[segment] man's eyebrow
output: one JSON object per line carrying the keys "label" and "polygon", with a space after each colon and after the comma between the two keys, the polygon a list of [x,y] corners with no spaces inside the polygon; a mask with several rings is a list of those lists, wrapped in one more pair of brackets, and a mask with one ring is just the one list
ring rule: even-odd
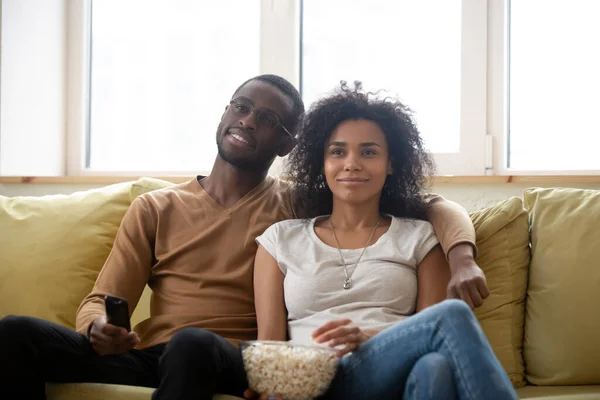
{"label": "man's eyebrow", "polygon": [[[253,107],[255,107],[255,103],[250,99],[244,96],[240,96],[234,98],[233,100],[237,100],[241,99],[248,103]],[[282,119],[282,117],[280,117],[278,113],[271,109],[267,107],[262,107],[258,109],[260,111],[264,111],[269,112],[275,114],[278,118]]]}
{"label": "man's eyebrow", "polygon": [[244,96],[239,95],[231,100],[244,100],[244,101],[249,103],[253,106],[256,104],[250,99]]}

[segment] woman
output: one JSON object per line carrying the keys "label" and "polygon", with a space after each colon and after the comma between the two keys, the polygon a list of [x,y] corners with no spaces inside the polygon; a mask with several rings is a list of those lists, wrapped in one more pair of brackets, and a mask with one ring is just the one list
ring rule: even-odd
{"label": "woman", "polygon": [[463,301],[444,300],[450,275],[449,268],[431,225],[424,220],[423,187],[433,167],[409,111],[403,104],[362,92],[359,82],[352,88],[343,83],[338,92],[317,102],[308,113],[295,150],[291,154],[288,166],[291,177],[297,182],[296,202],[307,218],[280,222],[272,226],[257,240],[260,245],[255,260],[255,296],[259,340],[288,340],[301,343],[314,342],[336,347],[341,358],[339,370],[325,397],[335,399],[517,399],[516,394],[471,311]]}

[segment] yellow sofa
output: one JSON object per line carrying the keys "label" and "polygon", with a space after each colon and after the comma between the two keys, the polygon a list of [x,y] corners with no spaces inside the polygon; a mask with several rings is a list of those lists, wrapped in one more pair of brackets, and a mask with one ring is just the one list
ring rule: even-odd
{"label": "yellow sofa", "polygon": [[600,399],[600,319],[596,310],[600,303],[600,231],[600,191],[563,188],[533,188],[524,191],[522,198],[513,197],[486,209],[471,213],[477,236],[478,256],[477,261],[486,274],[491,295],[475,313],[497,356],[523,399],[567,400]]}
{"label": "yellow sofa", "polygon": [[[477,233],[478,263],[485,270],[491,295],[476,314],[497,356],[523,399],[600,399],[600,319],[594,311],[600,300],[600,235],[600,192],[591,190],[538,188],[525,191],[522,198],[512,198],[471,214]],[[74,328],[76,309],[83,297],[90,291],[110,249],[120,222],[131,201],[140,194],[172,185],[166,182],[143,177],[139,180],[67,195],[9,198],[0,196],[0,318],[9,314],[34,315]],[[131,386],[96,384],[59,384],[47,383],[47,393],[50,400],[102,399],[149,400],[153,389]],[[133,325],[148,317],[151,291],[147,288],[132,316]],[[232,396],[217,395],[214,399],[233,400]]]}

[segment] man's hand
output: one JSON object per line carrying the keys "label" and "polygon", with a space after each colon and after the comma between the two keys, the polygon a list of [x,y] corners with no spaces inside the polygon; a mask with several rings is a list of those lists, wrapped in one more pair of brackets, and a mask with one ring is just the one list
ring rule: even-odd
{"label": "man's hand", "polygon": [[138,344],[140,340],[137,334],[132,331],[127,333],[126,329],[109,324],[105,316],[102,316],[95,319],[90,330],[89,340],[94,350],[100,355],[119,354],[125,353],[130,350]]}
{"label": "man's hand", "polygon": [[481,306],[483,302],[489,295],[489,291],[484,273],[474,260],[473,247],[469,244],[460,244],[451,249],[448,255],[448,259],[451,272],[451,278],[447,290],[447,298],[461,299],[467,303],[472,309]]}
{"label": "man's hand", "polygon": [[277,396],[272,396],[264,394],[260,395],[255,392],[251,389],[247,389],[244,393],[244,398],[247,400],[283,400],[281,397]]}
{"label": "man's hand", "polygon": [[324,343],[328,342],[329,347],[334,347],[338,345],[346,345],[343,349],[337,351],[336,355],[340,357],[347,353],[354,351],[364,342],[370,339],[371,334],[362,330],[349,319],[342,319],[328,322],[313,332],[312,337],[316,343]]}

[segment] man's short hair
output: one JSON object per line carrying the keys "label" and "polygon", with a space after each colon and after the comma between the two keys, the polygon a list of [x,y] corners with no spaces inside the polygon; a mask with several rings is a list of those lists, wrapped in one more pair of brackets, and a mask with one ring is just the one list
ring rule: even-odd
{"label": "man's short hair", "polygon": [[252,81],[260,81],[268,83],[282,91],[287,97],[291,99],[293,103],[293,107],[290,115],[286,117],[287,127],[294,135],[303,116],[305,111],[304,103],[300,94],[296,88],[287,80],[281,76],[270,74],[262,74],[249,79],[239,86],[234,93],[235,94],[248,83]]}

